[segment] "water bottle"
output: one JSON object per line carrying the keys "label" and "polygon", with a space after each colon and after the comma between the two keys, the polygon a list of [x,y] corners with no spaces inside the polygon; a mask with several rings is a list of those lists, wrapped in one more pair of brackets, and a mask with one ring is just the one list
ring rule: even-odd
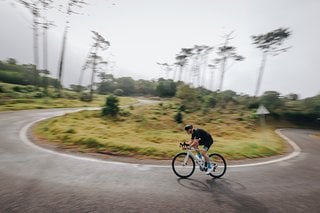
{"label": "water bottle", "polygon": [[204,157],[200,154],[202,153],[197,153],[197,158],[200,160],[204,159],[202,158]]}
{"label": "water bottle", "polygon": [[201,160],[201,154],[200,153],[196,153],[195,157],[196,161],[200,162]]}

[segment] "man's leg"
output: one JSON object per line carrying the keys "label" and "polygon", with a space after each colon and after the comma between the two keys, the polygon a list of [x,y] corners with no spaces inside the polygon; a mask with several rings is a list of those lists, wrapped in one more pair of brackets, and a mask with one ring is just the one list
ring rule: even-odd
{"label": "man's leg", "polygon": [[204,157],[206,162],[209,163],[210,162],[210,158],[208,157],[207,152],[209,149],[208,147],[204,145],[202,151],[201,149],[201,153]]}

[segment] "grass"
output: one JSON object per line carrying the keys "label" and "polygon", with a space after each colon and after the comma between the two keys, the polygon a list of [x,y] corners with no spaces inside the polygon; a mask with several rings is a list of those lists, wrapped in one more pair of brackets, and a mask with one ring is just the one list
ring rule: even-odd
{"label": "grass", "polygon": [[[118,116],[116,119],[101,117],[101,111],[82,111],[43,121],[36,126],[33,130],[34,134],[41,138],[54,142],[65,148],[76,148],[82,152],[103,152],[123,156],[133,156],[138,158],[170,159],[179,151],[178,146],[179,142],[189,140],[189,136],[183,130],[184,125],[176,123],[173,118],[177,107],[174,102],[167,102],[160,105],[152,105],[122,109],[127,111],[123,116]],[[241,111],[241,114],[234,108],[227,109],[207,110],[205,114],[201,111],[193,113],[183,113],[183,117],[184,123],[193,123],[196,127],[200,127],[209,131],[213,136],[215,142],[209,152],[217,152],[222,154],[228,159],[239,159],[263,157],[284,153],[285,146],[281,138],[275,134],[273,128],[269,127],[261,129],[252,111]]]}
{"label": "grass", "polygon": [[320,138],[320,133],[316,133],[315,136],[319,138]]}

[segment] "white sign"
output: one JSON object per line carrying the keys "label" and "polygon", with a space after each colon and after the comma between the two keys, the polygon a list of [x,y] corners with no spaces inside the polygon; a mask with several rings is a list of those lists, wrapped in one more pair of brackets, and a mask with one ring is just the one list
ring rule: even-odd
{"label": "white sign", "polygon": [[261,104],[257,110],[256,114],[261,115],[270,114],[270,112],[262,105]]}

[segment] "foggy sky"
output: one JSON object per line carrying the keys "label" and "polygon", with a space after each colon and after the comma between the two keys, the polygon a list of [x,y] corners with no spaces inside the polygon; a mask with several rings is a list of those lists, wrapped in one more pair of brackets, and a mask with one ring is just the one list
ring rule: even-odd
{"label": "foggy sky", "polygon": [[[250,36],[266,33],[281,27],[289,28],[293,35],[285,42],[283,46],[293,46],[290,50],[277,56],[268,58],[261,86],[260,93],[272,90],[277,91],[284,95],[294,92],[303,98],[320,94],[320,62],[318,54],[320,47],[320,1],[314,0],[257,0],[253,1],[237,0],[134,0],[91,0],[89,5],[80,10],[84,15],[73,15],[71,19],[71,26],[68,36],[63,81],[64,85],[77,84],[80,70],[84,63],[92,41],[92,35],[91,30],[95,30],[111,42],[111,48],[103,55],[115,64],[114,68],[107,70],[117,77],[124,76],[131,76],[135,79],[155,79],[165,76],[156,63],[174,63],[174,58],[181,48],[187,48],[196,45],[204,45],[217,46],[223,42],[223,35],[232,31],[234,39],[230,41],[230,45],[237,47],[237,52],[247,58],[242,62],[236,63],[226,72],[223,89],[231,89],[239,93],[254,94],[262,53],[252,45]],[[19,63],[33,63],[32,36],[32,17],[26,9],[10,0],[0,0],[0,60],[4,60],[10,57],[17,59]],[[49,69],[52,76],[56,77],[63,32],[65,16],[53,9],[48,15],[49,19],[54,20],[57,26],[49,30]],[[87,71],[85,83],[89,82],[89,71]],[[40,57],[40,68],[43,63]],[[219,84],[217,79],[214,84]],[[66,3],[62,0],[57,2]]]}

